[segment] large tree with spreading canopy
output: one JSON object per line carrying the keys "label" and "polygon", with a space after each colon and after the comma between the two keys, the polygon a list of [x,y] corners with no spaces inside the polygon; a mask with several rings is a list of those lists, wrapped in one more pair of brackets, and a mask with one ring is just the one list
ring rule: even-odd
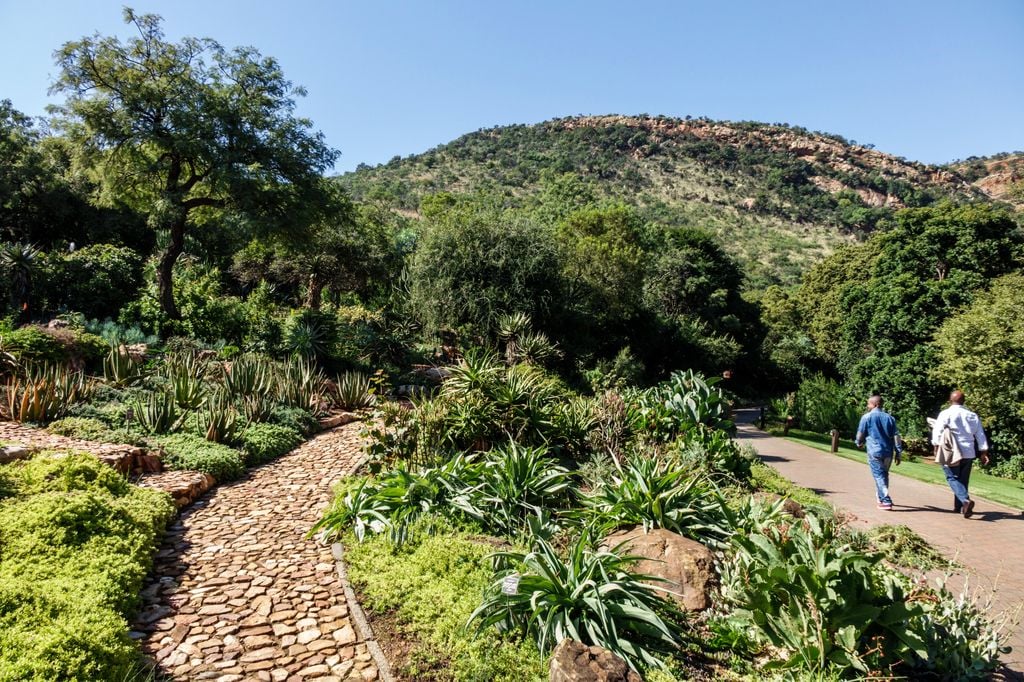
{"label": "large tree with spreading canopy", "polygon": [[96,173],[104,202],[130,206],[146,215],[150,226],[163,237],[157,272],[160,305],[168,318],[180,318],[174,297],[172,275],[175,262],[185,249],[187,231],[201,218],[215,217],[233,228],[296,235],[334,209],[323,174],[338,157],[308,120],[294,115],[295,98],[306,93],[285,78],[277,62],[248,47],[227,50],[211,39],[185,38],[176,43],[165,40],[159,15],[137,14],[126,8],[123,17],[139,34],[127,40],[97,35],[66,43],[55,54],[61,71],[52,91],[68,94],[65,105],[55,108],[60,126],[74,143],[82,161]]}

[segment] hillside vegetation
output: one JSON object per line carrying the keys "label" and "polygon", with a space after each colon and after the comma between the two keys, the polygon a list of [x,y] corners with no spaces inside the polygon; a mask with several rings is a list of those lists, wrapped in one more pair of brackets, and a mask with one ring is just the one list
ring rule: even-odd
{"label": "hillside vegetation", "polygon": [[587,182],[597,197],[627,202],[641,208],[646,217],[668,226],[697,226],[715,233],[745,268],[750,284],[794,283],[805,269],[857,235],[872,231],[879,222],[899,208],[931,205],[942,199],[967,200],[986,196],[953,168],[939,168],[898,158],[841,138],[789,126],[660,117],[590,116],[556,119],[535,125],[517,125],[477,131],[418,155],[395,159],[376,167],[362,166],[338,179],[356,199],[382,198],[394,201],[401,210],[417,210],[423,196],[439,192],[466,193],[481,191],[502,196],[508,205],[528,207],[541,202],[560,174],[573,173]]}

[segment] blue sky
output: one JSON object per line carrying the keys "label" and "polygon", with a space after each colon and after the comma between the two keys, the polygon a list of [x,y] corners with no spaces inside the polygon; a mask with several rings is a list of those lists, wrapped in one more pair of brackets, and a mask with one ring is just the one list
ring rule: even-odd
{"label": "blue sky", "polygon": [[190,35],[214,38],[226,46],[251,45],[281,61],[286,76],[310,92],[298,106],[342,153],[337,171],[419,152],[478,128],[584,113],[643,113],[788,123],[839,134],[907,158],[933,163],[1024,148],[1024,0],[723,1],[642,3],[593,1],[589,2],[360,2],[236,0],[0,0],[0,96],[30,115],[43,115],[54,67],[51,53],[63,42],[93,33],[129,35],[121,19],[122,4],[163,15],[168,38]]}

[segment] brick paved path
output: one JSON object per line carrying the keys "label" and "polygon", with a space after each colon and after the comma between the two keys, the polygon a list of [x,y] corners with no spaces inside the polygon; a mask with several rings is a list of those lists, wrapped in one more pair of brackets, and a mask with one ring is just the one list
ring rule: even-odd
{"label": "brick paved path", "polygon": [[[764,460],[787,478],[802,486],[813,490],[856,517],[853,522],[869,525],[898,524],[907,526],[968,569],[968,583],[973,591],[994,596],[990,616],[1018,612],[1024,601],[1024,518],[1020,511],[978,498],[974,518],[965,519],[951,511],[953,497],[948,487],[930,484],[898,475],[898,468],[894,467],[890,485],[895,508],[890,512],[877,510],[873,483],[867,465],[827,454],[815,449],[768,435],[752,426],[757,410],[739,410],[738,439],[753,445]],[[1010,669],[1024,674],[1024,628],[1018,623],[1008,642],[1015,649],[1004,659]]]}
{"label": "brick paved path", "polygon": [[375,680],[379,674],[365,643],[360,641],[352,625],[330,548],[304,537],[331,497],[331,485],[354,469],[360,456],[359,424],[324,432],[278,460],[252,471],[248,479],[219,487],[193,504],[170,529],[157,557],[153,574],[143,592],[144,605],[134,626],[144,649],[166,674],[180,680]]}

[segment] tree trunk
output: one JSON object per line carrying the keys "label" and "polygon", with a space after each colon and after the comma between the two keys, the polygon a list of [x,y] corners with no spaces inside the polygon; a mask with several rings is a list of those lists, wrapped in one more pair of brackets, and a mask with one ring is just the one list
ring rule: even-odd
{"label": "tree trunk", "polygon": [[309,279],[308,286],[306,305],[310,310],[319,311],[321,306],[322,293],[325,286],[324,280],[312,274]]}
{"label": "tree trunk", "polygon": [[175,221],[170,230],[170,240],[167,247],[161,256],[157,269],[157,278],[159,301],[164,314],[171,320],[181,320],[181,315],[174,300],[173,281],[173,268],[177,259],[183,251],[184,247],[185,215]]}

